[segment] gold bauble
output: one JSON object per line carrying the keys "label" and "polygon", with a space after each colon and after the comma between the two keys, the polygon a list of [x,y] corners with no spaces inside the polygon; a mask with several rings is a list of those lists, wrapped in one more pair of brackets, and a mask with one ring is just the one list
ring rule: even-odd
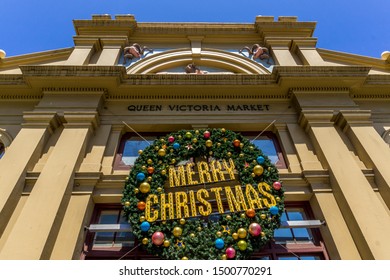
{"label": "gold bauble", "polygon": [[193,138],[192,141],[193,143],[197,143],[198,139],[197,138]]}
{"label": "gold bauble", "polygon": [[243,219],[246,219],[246,215],[247,214],[243,213],[239,216]]}
{"label": "gold bauble", "polygon": [[148,159],[147,162],[149,165],[153,163],[153,160],[152,159]]}
{"label": "gold bauble", "polygon": [[128,201],[127,201],[123,204],[127,207],[131,206],[130,205],[130,202]]}
{"label": "gold bauble", "polygon": [[220,147],[221,145],[222,144],[218,142],[217,145],[217,147]]}
{"label": "gold bauble", "polygon": [[222,236],[222,232],[221,231],[217,231],[219,232],[216,232],[217,237],[221,237]]}
{"label": "gold bauble", "polygon": [[138,154],[141,155],[143,151],[144,150],[138,150]]}
{"label": "gold bauble", "polygon": [[222,128],[221,131],[223,133],[227,132],[226,131],[225,128]]}
{"label": "gold bauble", "polygon": [[146,170],[148,168],[145,166],[140,167],[143,169],[141,170]]}
{"label": "gold bauble", "polygon": [[231,151],[230,153],[229,151],[227,154],[228,157],[231,157],[232,155]]}
{"label": "gold bauble", "polygon": [[240,143],[240,148],[242,149],[244,147],[244,143]]}
{"label": "gold bauble", "polygon": [[159,146],[155,146],[155,150],[158,151],[160,149]]}
{"label": "gold bauble", "polygon": [[164,143],[166,141],[164,140],[166,139],[162,138],[161,137],[160,142]]}
{"label": "gold bauble", "polygon": [[198,135],[200,133],[199,130],[196,130],[195,133],[196,134]]}
{"label": "gold bauble", "polygon": [[231,220],[233,218],[229,215],[227,215],[226,218],[227,220]]}
{"label": "gold bauble", "polygon": [[163,189],[161,188],[163,187],[159,187],[158,186],[157,191],[161,193]]}
{"label": "gold bauble", "polygon": [[271,171],[271,167],[268,167],[268,171]]}
{"label": "gold bauble", "polygon": [[142,242],[143,245],[147,245],[149,242],[148,238],[144,238],[143,237]]}
{"label": "gold bauble", "polygon": [[192,136],[191,132],[186,132],[185,137],[188,139],[190,139]]}
{"label": "gold bauble", "polygon": [[266,214],[262,214],[261,213],[260,218],[264,220],[264,218],[265,220],[267,216],[266,215]]}
{"label": "gold bauble", "polygon": [[167,174],[165,173],[167,173],[165,169],[164,168],[161,172],[161,176],[162,174],[163,176]]}
{"label": "gold bauble", "polygon": [[182,139],[182,136],[180,135],[178,135],[178,139]]}
{"label": "gold bauble", "polygon": [[166,154],[166,150],[164,149],[160,149],[158,150],[158,154],[160,157],[164,157]]}
{"label": "gold bauble", "polygon": [[164,240],[163,245],[165,247],[169,247],[170,245],[170,241],[168,240]]}
{"label": "gold bauble", "polygon": [[253,177],[256,177],[255,173],[251,173],[252,178]]}
{"label": "gold bauble", "polygon": [[202,227],[199,226],[197,229],[199,232],[202,231]]}
{"label": "gold bauble", "polygon": [[183,218],[181,218],[179,222],[180,222],[181,225],[184,225],[186,222],[187,221]]}
{"label": "gold bauble", "polygon": [[247,235],[247,230],[243,228],[239,228],[237,232],[239,238],[245,238]]}
{"label": "gold bauble", "polygon": [[152,181],[152,177],[150,176],[148,176],[147,181],[150,182]]}
{"label": "gold bauble", "polygon": [[176,162],[176,159],[172,159],[171,162],[173,164],[177,163]]}
{"label": "gold bauble", "polygon": [[275,198],[277,202],[280,202],[281,198],[280,200],[280,197],[277,197]]}
{"label": "gold bauble", "polygon": [[159,164],[161,165],[163,163],[162,160],[159,160],[158,163]]}
{"label": "gold bauble", "polygon": [[247,242],[243,240],[239,240],[241,241],[238,241],[237,245],[240,250],[243,251],[247,249]]}
{"label": "gold bauble", "polygon": [[251,150],[254,150],[254,146],[249,146],[250,151]]}
{"label": "gold bauble", "polygon": [[176,237],[180,237],[182,234],[182,228],[180,227],[174,227],[173,231],[173,235]]}
{"label": "gold bauble", "polygon": [[181,261],[182,260],[188,260],[188,258],[186,257],[182,257]]}
{"label": "gold bauble", "polygon": [[236,240],[238,239],[238,234],[237,233],[233,233],[232,236],[233,239]]}
{"label": "gold bauble", "polygon": [[239,157],[244,157],[244,155],[245,154],[241,153],[240,152]]}
{"label": "gold bauble", "polygon": [[260,165],[256,165],[253,169],[253,173],[257,176],[258,176],[262,175],[264,170],[262,166]]}
{"label": "gold bauble", "polygon": [[140,216],[140,219],[139,217],[140,222],[146,221],[145,220],[145,216]]}
{"label": "gold bauble", "polygon": [[265,232],[261,232],[261,236],[264,237],[266,236]]}
{"label": "gold bauble", "polygon": [[221,256],[221,260],[227,260],[227,256],[228,255],[224,254]]}
{"label": "gold bauble", "polygon": [[140,184],[139,188],[142,193],[148,193],[150,190],[150,184],[146,182],[144,182]]}
{"label": "gold bauble", "polygon": [[212,141],[211,140],[207,140],[205,143],[206,147],[210,147],[208,148],[212,147]]}
{"label": "gold bauble", "polygon": [[209,151],[209,155],[212,155],[214,153],[211,151]]}
{"label": "gold bauble", "polygon": [[139,189],[137,188],[135,188],[134,191],[135,194],[138,194],[139,193]]}
{"label": "gold bauble", "polygon": [[191,238],[195,238],[196,235],[193,233],[191,233],[190,236]]}

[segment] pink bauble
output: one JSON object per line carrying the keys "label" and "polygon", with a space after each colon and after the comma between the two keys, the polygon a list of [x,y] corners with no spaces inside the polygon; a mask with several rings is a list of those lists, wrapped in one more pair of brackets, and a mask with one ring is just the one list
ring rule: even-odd
{"label": "pink bauble", "polygon": [[153,244],[159,246],[163,244],[164,240],[164,234],[161,232],[154,232],[152,236],[152,240]]}
{"label": "pink bauble", "polygon": [[281,188],[281,183],[277,181],[273,183],[273,188],[276,190],[280,190]]}
{"label": "pink bauble", "polygon": [[204,134],[204,138],[207,139],[209,138],[211,134],[210,133],[209,131],[205,131]]}
{"label": "pink bauble", "polygon": [[226,252],[227,258],[231,259],[235,257],[236,253],[235,249],[231,247],[230,247],[226,249]]}
{"label": "pink bauble", "polygon": [[261,232],[261,226],[257,223],[251,223],[249,227],[249,233],[253,236],[259,236]]}
{"label": "pink bauble", "polygon": [[175,139],[173,136],[169,136],[168,140],[171,144],[172,143],[176,140]]}

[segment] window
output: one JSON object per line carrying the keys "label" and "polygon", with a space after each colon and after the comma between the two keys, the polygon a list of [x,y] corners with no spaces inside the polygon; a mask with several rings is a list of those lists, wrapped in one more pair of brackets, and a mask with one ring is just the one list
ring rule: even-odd
{"label": "window", "polygon": [[[263,250],[254,254],[252,259],[262,259],[297,260],[318,260],[329,259],[318,228],[280,228],[274,231],[274,240],[267,245]],[[280,219],[283,221],[297,221],[312,220],[313,216],[309,204],[306,202],[298,202],[290,203],[286,202],[285,211]]]}
{"label": "window", "polygon": [[5,152],[5,147],[3,143],[1,141],[0,144],[0,159],[4,156]]}
{"label": "window", "polygon": [[[89,260],[98,259],[147,259],[156,258],[143,250],[142,246],[138,247],[139,244],[134,235],[128,231],[99,231],[95,232],[89,229],[84,245],[84,249],[81,258]],[[96,224],[100,225],[109,224],[128,224],[124,217],[123,213],[122,206],[117,204],[113,205],[101,204],[96,204],[94,212],[90,224]]]}
{"label": "window", "polygon": [[[133,133],[127,133],[123,135],[120,143],[117,155],[116,156],[114,164],[114,170],[129,170],[134,164],[139,155],[138,152],[140,150],[144,150],[148,146],[153,143],[153,141],[162,133],[152,133],[154,134],[146,133],[142,133],[143,138]],[[144,137],[147,141],[143,140]]]}
{"label": "window", "polygon": [[[243,136],[251,140],[254,145],[256,145],[265,155],[269,157],[270,161],[278,168],[286,168],[285,160],[278,140],[275,134],[267,131],[262,134],[261,136],[257,137],[258,134],[245,132],[242,133]],[[251,139],[256,139],[252,141]]]}

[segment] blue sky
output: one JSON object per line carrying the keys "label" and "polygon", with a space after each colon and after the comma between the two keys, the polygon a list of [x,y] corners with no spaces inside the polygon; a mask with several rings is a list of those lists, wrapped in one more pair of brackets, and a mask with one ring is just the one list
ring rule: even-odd
{"label": "blue sky", "polygon": [[113,16],[119,14],[133,14],[138,22],[227,22],[253,23],[257,15],[282,16],[298,16],[298,21],[317,21],[317,26],[314,36],[318,38],[317,47],[327,49],[379,58],[382,52],[386,50],[390,51],[390,0],[373,0],[369,1],[353,0],[300,0],[296,1],[286,0],[259,1],[253,0],[200,0],[194,1],[172,0],[72,0],[57,1],[49,0],[0,0],[1,13],[0,18],[1,33],[0,38],[0,47],[10,56],[63,48],[72,47],[75,33],[72,19],[91,19],[92,14],[109,14]]}

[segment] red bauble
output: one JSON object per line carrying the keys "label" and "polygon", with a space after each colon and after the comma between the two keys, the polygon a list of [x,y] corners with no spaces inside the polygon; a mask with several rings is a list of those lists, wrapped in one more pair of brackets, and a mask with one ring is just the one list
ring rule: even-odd
{"label": "red bauble", "polygon": [[281,183],[278,181],[277,181],[273,183],[273,188],[276,190],[280,190],[281,188]]}
{"label": "red bauble", "polygon": [[154,167],[151,167],[151,166],[147,168],[148,175],[149,174],[153,174],[154,172]]}
{"label": "red bauble", "polygon": [[203,133],[205,139],[208,139],[210,136],[211,135],[209,131],[205,131],[204,134]]}
{"label": "red bauble", "polygon": [[143,201],[139,201],[137,204],[137,208],[142,211],[145,210],[146,206],[146,203]]}

